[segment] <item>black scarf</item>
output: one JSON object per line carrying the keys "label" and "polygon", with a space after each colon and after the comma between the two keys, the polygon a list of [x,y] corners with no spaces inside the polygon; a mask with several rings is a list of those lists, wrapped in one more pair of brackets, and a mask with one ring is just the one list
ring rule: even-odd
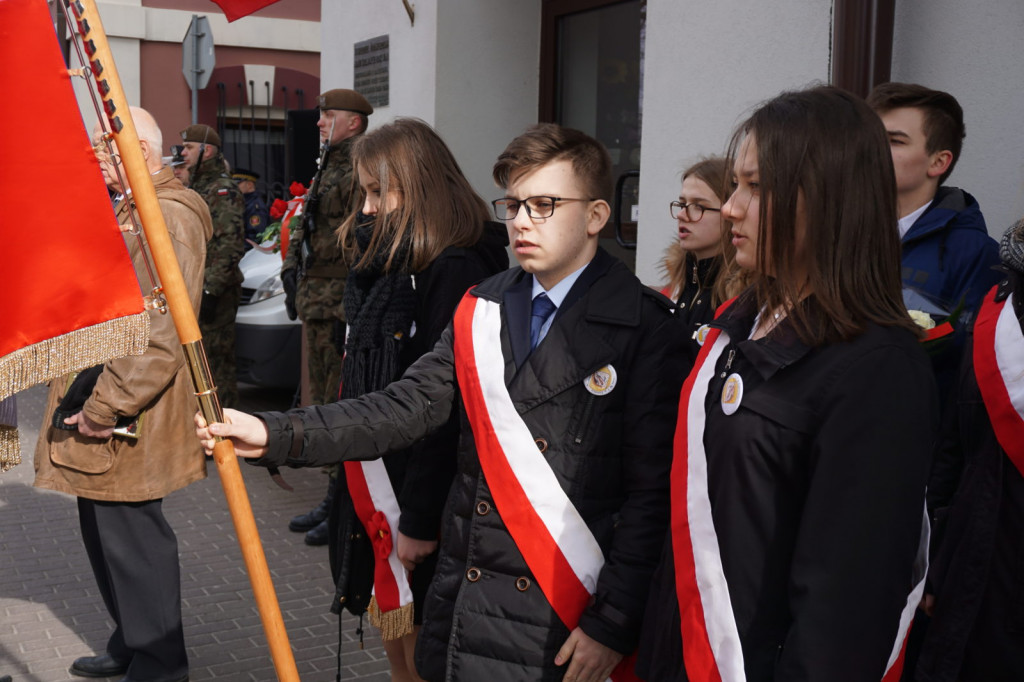
{"label": "black scarf", "polygon": [[[372,254],[371,261],[361,266],[351,268],[347,279],[343,302],[348,328],[342,372],[341,399],[353,398],[383,388],[399,377],[401,372],[400,353],[411,332],[416,306],[416,298],[412,276],[405,265],[409,249],[408,241],[404,241],[398,248],[393,262],[403,265],[386,273],[384,267],[391,249],[384,245]],[[354,232],[358,249],[355,262],[359,262],[369,245],[374,230],[374,218],[360,213],[357,217],[356,227]]]}

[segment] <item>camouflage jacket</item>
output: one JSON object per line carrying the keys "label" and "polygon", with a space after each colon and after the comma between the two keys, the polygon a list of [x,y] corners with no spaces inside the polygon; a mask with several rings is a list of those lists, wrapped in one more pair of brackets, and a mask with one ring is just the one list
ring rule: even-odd
{"label": "camouflage jacket", "polygon": [[305,254],[297,284],[296,306],[300,319],[344,319],[342,303],[348,268],[335,232],[350,213],[358,208],[359,195],[355,188],[355,176],[351,159],[351,144],[354,138],[350,138],[335,145],[329,150],[314,197],[309,197],[316,209],[311,215],[313,226],[312,234],[306,235],[306,219],[298,228],[291,231],[289,249],[282,270],[298,267]]}
{"label": "camouflage jacket", "polygon": [[220,296],[232,287],[240,285],[244,278],[238,265],[244,251],[243,217],[244,213],[244,200],[240,191],[227,173],[223,155],[219,153],[200,163],[192,173],[191,188],[201,195],[209,207],[213,223],[213,235],[207,243],[204,283],[204,291],[215,296]]}

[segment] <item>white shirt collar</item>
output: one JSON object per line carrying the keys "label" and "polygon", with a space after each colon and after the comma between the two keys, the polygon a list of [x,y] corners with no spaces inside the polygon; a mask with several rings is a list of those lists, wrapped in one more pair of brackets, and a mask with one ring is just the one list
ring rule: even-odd
{"label": "white shirt collar", "polygon": [[930,200],[919,208],[905,216],[899,219],[898,224],[900,238],[902,239],[907,233],[920,216],[924,213],[931,204],[933,200]]}
{"label": "white shirt collar", "polygon": [[582,272],[589,264],[589,262],[564,278],[549,290],[545,290],[535,277],[533,279],[531,301],[541,293],[546,293],[551,302],[555,304],[556,308],[560,307],[571,288]]}

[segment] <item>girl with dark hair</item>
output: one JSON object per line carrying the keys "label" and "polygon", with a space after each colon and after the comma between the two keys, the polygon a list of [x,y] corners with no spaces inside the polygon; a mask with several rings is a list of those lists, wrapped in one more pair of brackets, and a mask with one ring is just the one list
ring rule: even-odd
{"label": "girl with dark hair", "polygon": [[703,333],[702,328],[713,318],[716,308],[728,298],[728,285],[732,278],[725,275],[725,264],[732,261],[734,250],[728,238],[731,225],[721,214],[721,209],[730,192],[728,161],[722,157],[710,157],[702,160],[686,169],[682,175],[682,183],[679,199],[670,203],[671,216],[677,221],[677,238],[666,251],[662,266],[669,282],[661,291],[676,303],[678,315],[686,332],[693,340],[694,356],[699,349],[698,336]]}
{"label": "girl with dark hair", "polygon": [[894,176],[886,135],[876,115],[857,97],[829,86],[783,94],[761,106],[737,131],[730,146],[734,190],[721,212],[730,222],[737,264],[750,272],[752,284],[716,318],[682,392],[673,464],[671,532],[648,606],[637,672],[648,681],[888,680],[899,678],[906,632],[923,589],[928,530],[923,506],[930,451],[937,420],[934,380],[916,327],[902,306]]}
{"label": "girl with dark hair", "polygon": [[[357,138],[351,150],[363,201],[362,211],[349,217],[337,231],[352,263],[343,298],[348,327],[342,371],[341,399],[352,398],[384,388],[438,341],[463,294],[475,283],[508,267],[505,227],[487,221],[488,208],[467,182],[449,149],[433,129],[418,119],[399,119]],[[331,566],[336,585],[335,612],[342,607],[357,615],[369,610],[371,621],[380,628],[394,681],[419,680],[413,662],[415,631],[421,620],[422,601],[434,571],[442,509],[455,472],[458,427],[454,417],[447,426],[407,451],[371,462],[345,463],[341,483],[330,514]]]}

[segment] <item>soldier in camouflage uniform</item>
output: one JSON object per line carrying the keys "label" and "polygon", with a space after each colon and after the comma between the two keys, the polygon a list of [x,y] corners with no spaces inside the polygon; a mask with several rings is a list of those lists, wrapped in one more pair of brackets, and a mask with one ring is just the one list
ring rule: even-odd
{"label": "soldier in camouflage uniform", "polygon": [[199,324],[221,404],[228,408],[238,403],[235,353],[235,318],[240,299],[243,276],[238,265],[244,250],[243,224],[244,202],[241,193],[227,171],[227,163],[220,151],[221,141],[219,136],[209,125],[191,125],[181,133],[184,144],[182,154],[191,173],[191,188],[201,195],[209,207],[213,222],[213,235],[207,245],[203,295],[199,316]]}
{"label": "soldier in camouflage uniform", "polygon": [[[335,231],[349,214],[360,207],[350,150],[353,139],[365,131],[373,108],[363,96],[352,90],[335,88],[320,95],[318,102],[321,114],[318,123],[323,155],[318,173],[311,184],[300,227],[291,232],[289,248],[282,269],[282,278],[286,292],[286,305],[293,320],[297,314],[305,326],[311,400],[316,404],[326,404],[337,400],[344,340],[344,315],[342,303],[348,269]],[[335,478],[332,472],[328,495],[320,505],[308,513],[295,517],[288,527],[295,532],[307,531],[307,544],[327,544],[327,519]]]}

